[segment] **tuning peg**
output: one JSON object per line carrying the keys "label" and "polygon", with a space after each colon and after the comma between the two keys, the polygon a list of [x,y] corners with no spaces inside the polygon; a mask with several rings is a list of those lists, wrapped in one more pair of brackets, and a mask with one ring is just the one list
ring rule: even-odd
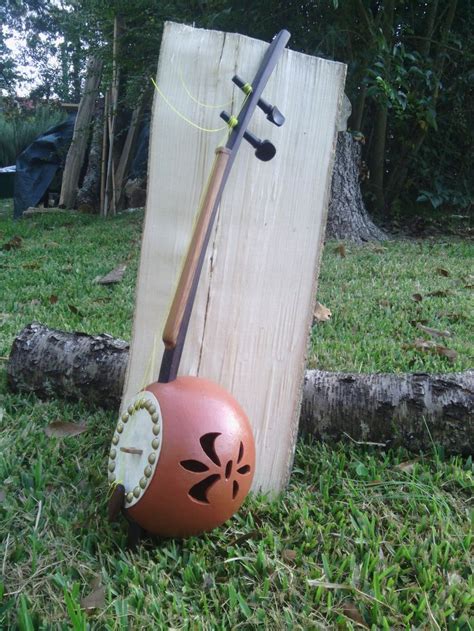
{"label": "tuning peg", "polygon": [[274,157],[276,153],[276,149],[274,145],[268,140],[261,140],[249,132],[244,132],[244,138],[256,149],[255,154],[257,158],[263,161],[269,161]]}
{"label": "tuning peg", "polygon": [[[267,120],[278,126],[282,126],[285,121],[285,117],[276,106],[273,106],[265,101],[264,99],[260,98],[258,102],[258,105],[267,116]],[[246,84],[239,76],[235,75],[232,80],[239,88],[243,89]]]}
{"label": "tuning peg", "polygon": [[[255,156],[259,159],[263,161],[269,161],[274,157],[276,153],[276,149],[274,145],[268,140],[261,140],[251,133],[247,131],[243,134],[244,139],[248,141],[250,145],[256,149]],[[227,112],[223,111],[220,115],[225,122],[229,122],[230,116]]]}

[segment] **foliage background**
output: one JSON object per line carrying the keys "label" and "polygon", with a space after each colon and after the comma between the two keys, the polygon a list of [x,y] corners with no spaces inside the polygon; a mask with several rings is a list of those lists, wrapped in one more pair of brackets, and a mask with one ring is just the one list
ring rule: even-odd
{"label": "foliage background", "polygon": [[[1,26],[0,43],[0,89],[14,93],[25,59],[36,66],[42,83],[33,90],[33,96],[78,101],[87,57],[93,54],[102,56],[106,64],[104,88],[111,82],[113,19],[119,17],[121,26],[116,59],[121,71],[120,105],[122,109],[133,106],[138,90],[155,73],[162,29],[165,20],[190,23],[200,27],[237,31],[251,36],[268,40],[282,27],[292,32],[291,48],[348,63],[347,93],[353,106],[349,129],[363,134],[366,168],[365,198],[371,210],[384,217],[435,209],[448,213],[470,213],[474,192],[471,164],[474,159],[473,105],[474,101],[474,43],[470,36],[474,28],[473,0],[378,0],[354,0],[343,2],[335,0],[262,0],[257,3],[247,0],[180,0],[164,2],[157,0],[25,0],[6,0],[0,9]],[[27,44],[23,59],[14,59],[3,42],[12,28],[25,33]],[[57,69],[52,67],[52,58],[57,60]]]}

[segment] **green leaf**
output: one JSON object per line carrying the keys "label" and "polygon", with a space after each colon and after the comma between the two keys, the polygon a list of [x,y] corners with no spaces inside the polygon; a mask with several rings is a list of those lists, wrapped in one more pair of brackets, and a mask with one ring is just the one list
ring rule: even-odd
{"label": "green leaf", "polygon": [[247,618],[251,617],[252,613],[250,608],[244,599],[240,592],[237,592],[237,596],[239,603],[240,608],[245,617]]}
{"label": "green leaf", "polygon": [[369,472],[366,466],[362,463],[358,463],[356,467],[356,472],[358,476],[364,478],[368,478],[369,476]]}

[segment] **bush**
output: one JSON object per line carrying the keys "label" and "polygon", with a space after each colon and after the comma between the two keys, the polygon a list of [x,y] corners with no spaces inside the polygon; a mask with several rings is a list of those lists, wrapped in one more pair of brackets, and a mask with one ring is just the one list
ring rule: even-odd
{"label": "bush", "polygon": [[6,166],[15,164],[17,156],[39,136],[50,128],[63,122],[66,118],[66,114],[56,107],[49,105],[41,105],[29,110],[18,108],[11,108],[0,111],[0,168]]}

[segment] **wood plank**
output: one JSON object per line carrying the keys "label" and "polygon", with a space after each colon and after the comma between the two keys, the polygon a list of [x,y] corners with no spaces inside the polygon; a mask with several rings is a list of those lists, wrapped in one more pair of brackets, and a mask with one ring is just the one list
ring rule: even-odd
{"label": "wood plank", "polygon": [[66,159],[63,176],[59,204],[68,208],[73,208],[75,204],[80,175],[84,160],[90,133],[90,126],[93,114],[102,72],[102,60],[95,58],[91,58],[88,63],[87,76],[83,95],[80,102],[74,127],[73,138]]}
{"label": "wood plank", "polygon": [[108,151],[106,177],[105,181],[104,202],[103,213],[105,217],[109,214],[115,215],[117,210],[114,155],[115,149],[115,126],[117,115],[120,78],[120,68],[117,62],[119,40],[122,27],[121,20],[116,14],[114,20],[113,43],[113,54],[112,81],[110,89],[109,114],[107,118],[108,124]]}
{"label": "wood plank", "polygon": [[[257,136],[271,140],[277,146],[277,155],[270,163],[259,162],[246,142],[240,150],[224,195],[204,267],[179,373],[209,377],[229,390],[246,410],[254,430],[257,447],[257,467],[253,489],[280,491],[287,483],[295,447],[305,359],[313,309],[335,147],[337,117],[343,98],[345,65],[286,50],[264,93],[264,99],[278,106],[288,119],[282,129],[271,125],[260,111],[255,115],[250,128]],[[161,336],[190,236],[200,196],[210,170],[216,146],[225,142],[225,132],[207,133],[190,126],[157,93],[154,104],[150,150],[147,209],[144,228],[132,347],[123,401],[156,377],[162,356]],[[236,72],[246,80],[252,78],[269,44],[251,38],[168,23],[164,30],[156,83],[173,106],[186,117],[206,129],[222,128],[221,108],[236,113],[242,104],[242,93],[230,81]],[[217,108],[201,107],[188,93],[201,103],[220,104]]]}

